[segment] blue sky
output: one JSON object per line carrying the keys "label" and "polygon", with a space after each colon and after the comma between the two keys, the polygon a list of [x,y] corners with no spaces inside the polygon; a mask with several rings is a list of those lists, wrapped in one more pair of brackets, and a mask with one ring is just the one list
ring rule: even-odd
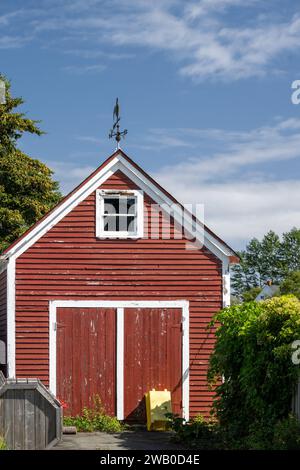
{"label": "blue sky", "polygon": [[300,190],[300,107],[291,103],[291,83],[300,77],[300,4],[294,0],[89,0],[0,0],[0,71],[11,79],[13,94],[23,96],[26,102],[22,109],[32,118],[39,119],[46,136],[24,138],[21,145],[23,150],[47,163],[54,170],[64,192],[68,191],[114,151],[115,145],[108,138],[115,98],[120,97],[122,124],[129,132],[122,148],[183,203],[205,203],[205,222],[235,248],[241,248],[253,236],[261,237],[270,228],[280,233],[300,224],[299,194]]}

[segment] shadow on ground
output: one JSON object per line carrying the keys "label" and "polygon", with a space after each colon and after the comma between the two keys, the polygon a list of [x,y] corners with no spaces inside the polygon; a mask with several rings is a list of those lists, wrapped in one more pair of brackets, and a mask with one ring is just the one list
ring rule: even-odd
{"label": "shadow on ground", "polygon": [[137,431],[126,431],[116,434],[108,434],[100,432],[88,433],[78,433],[75,435],[63,435],[63,439],[52,449],[57,450],[179,450],[184,448],[172,441],[173,433],[169,432],[148,432],[144,430],[139,430]]}

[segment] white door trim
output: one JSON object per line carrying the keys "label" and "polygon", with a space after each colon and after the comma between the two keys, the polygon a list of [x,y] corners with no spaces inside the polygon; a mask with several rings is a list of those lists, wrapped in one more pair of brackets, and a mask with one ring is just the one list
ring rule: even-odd
{"label": "white door trim", "polygon": [[124,420],[124,307],[117,307],[117,323],[116,327],[117,331],[116,340],[116,415],[119,420]]}
{"label": "white door trim", "polygon": [[140,301],[122,301],[108,300],[104,301],[92,300],[55,300],[49,302],[49,387],[51,392],[56,396],[56,309],[62,307],[84,307],[88,308],[111,307],[117,309],[117,383],[116,389],[117,397],[117,416],[121,421],[124,417],[124,308],[156,308],[160,307],[165,308],[182,308],[182,400],[183,416],[185,420],[189,421],[189,302],[186,300],[164,301],[154,301],[150,300]]}

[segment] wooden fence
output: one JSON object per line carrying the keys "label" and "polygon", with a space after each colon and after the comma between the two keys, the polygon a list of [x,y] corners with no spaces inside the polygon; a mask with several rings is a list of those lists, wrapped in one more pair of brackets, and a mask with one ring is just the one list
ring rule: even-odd
{"label": "wooden fence", "polygon": [[60,403],[56,399],[42,383],[37,379],[5,379],[0,371],[0,434],[4,437],[9,449],[19,450],[24,449],[29,450],[49,448],[61,439],[62,427],[62,419]]}
{"label": "wooden fence", "polygon": [[297,416],[297,417],[300,421],[300,379],[297,384],[295,392],[293,396],[292,403],[292,413]]}

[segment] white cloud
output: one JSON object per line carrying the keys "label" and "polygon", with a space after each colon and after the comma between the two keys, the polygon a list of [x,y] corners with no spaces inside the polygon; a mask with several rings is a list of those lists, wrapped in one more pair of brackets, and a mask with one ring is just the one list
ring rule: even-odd
{"label": "white cloud", "polygon": [[[277,162],[282,161],[292,168],[290,160],[300,159],[300,120],[292,119],[279,122],[274,126],[258,128],[248,132],[228,132],[218,129],[198,129],[198,136],[210,138],[216,134],[219,138],[219,146],[224,150],[209,155],[186,159],[181,163],[163,167],[154,174],[157,181],[183,203],[194,203],[204,204],[207,224],[219,235],[238,248],[244,246],[245,242],[254,236],[261,237],[270,229],[280,233],[288,230],[295,226],[300,227],[300,205],[299,200],[300,180],[289,176],[273,179],[272,174],[273,165]],[[188,129],[187,135],[197,135],[197,129]],[[268,171],[259,171],[260,165],[268,164]],[[288,175],[293,175],[293,171],[289,171]]]}
{"label": "white cloud", "polygon": [[89,143],[94,144],[103,144],[104,140],[93,136],[76,136],[76,139],[80,141]]}
{"label": "white cloud", "polygon": [[[236,79],[264,74],[273,60],[286,51],[296,50],[300,37],[300,18],[295,14],[290,20],[275,24],[271,22],[262,24],[257,20],[256,26],[233,27],[228,25],[225,19],[219,17],[216,7],[222,5],[223,11],[230,6],[241,6],[241,2],[227,1],[202,2],[191,4],[189,11],[183,10],[178,14],[174,12],[169,4],[160,6],[155,2],[147,3],[131,2],[132,7],[118,13],[114,16],[89,16],[69,21],[70,28],[76,28],[92,31],[99,31],[99,39],[106,40],[122,46],[142,46],[152,48],[170,53],[177,61],[181,61],[184,65],[180,66],[180,72],[184,75],[199,79],[210,77],[228,79]],[[191,6],[203,12],[200,18],[194,12],[191,19]],[[137,4],[144,7],[136,10]],[[246,2],[245,6],[254,2]]]}
{"label": "white cloud", "polygon": [[[190,141],[192,135],[196,147],[179,150],[186,153],[186,159],[182,153],[181,163],[165,166],[151,173],[153,177],[182,203],[204,204],[206,224],[236,249],[244,247],[246,242],[254,236],[261,237],[271,229],[278,233],[290,230],[294,226],[300,227],[300,205],[299,201],[300,179],[294,176],[292,171],[276,180],[272,176],[273,165],[278,161],[286,162],[287,167],[293,168],[289,161],[300,158],[300,119],[281,120],[273,126],[266,126],[246,132],[225,131],[221,129],[176,129],[171,132],[162,129],[149,132],[152,137],[164,142],[164,135],[168,139],[170,135],[179,135],[180,142]],[[76,163],[49,162],[49,166],[54,168],[56,177],[61,181],[64,192],[68,192],[79,183],[95,169],[90,166],[81,166]],[[187,155],[192,155],[202,142],[212,140],[216,137],[221,151],[187,159]],[[97,143],[94,137],[84,136],[80,139],[93,143]],[[260,164],[264,165],[268,163],[268,171],[259,171]],[[152,145],[153,152],[157,146],[153,140]],[[252,167],[255,163],[255,173]]]}
{"label": "white cloud", "polygon": [[[150,148],[156,148],[164,149],[162,148],[190,147],[193,145],[185,139],[180,137],[177,135],[168,134],[164,129],[150,129],[145,138],[146,142],[149,142]],[[152,141],[152,147],[151,145]]]}
{"label": "white cloud", "polygon": [[136,56],[134,54],[124,53],[114,53],[108,52],[101,50],[97,50],[77,49],[70,49],[62,51],[66,54],[67,54],[79,57],[85,59],[97,59],[102,58],[112,60],[125,60],[132,59]]}
{"label": "white cloud", "polygon": [[61,190],[63,194],[67,194],[71,191],[96,169],[89,165],[77,165],[73,162],[51,161],[53,160],[46,162],[49,166],[54,172],[54,179],[60,182]]}
{"label": "white cloud", "polygon": [[4,27],[9,25],[13,19],[23,16],[24,12],[24,10],[17,10],[6,14],[0,15],[0,26]]}
{"label": "white cloud", "polygon": [[188,17],[192,19],[195,19],[216,11],[218,12],[223,11],[230,7],[246,7],[257,2],[259,0],[198,0],[197,2],[193,2],[189,3],[185,6],[185,12]]}
{"label": "white cloud", "polygon": [[264,181],[237,181],[233,180],[218,184],[198,183],[190,180],[183,175],[181,183],[172,179],[172,174],[168,179],[165,174],[162,178],[157,172],[156,177],[158,181],[180,201],[188,203],[195,203],[204,204],[205,210],[205,223],[221,237],[236,249],[244,248],[246,241],[254,237],[260,238],[271,229],[280,234],[295,226],[300,227],[300,209],[299,198],[300,180]]}
{"label": "white cloud", "polygon": [[205,220],[208,226],[213,229],[216,233],[237,248],[243,247],[247,241],[255,236],[260,238],[271,229],[280,234],[295,226],[300,227],[300,208],[298,200],[300,181],[284,180],[269,182],[234,181],[217,185],[211,185],[205,184],[200,187],[195,185],[184,189],[180,195],[180,188],[174,186],[174,193],[184,198],[189,197],[194,200],[205,201]]}
{"label": "white cloud", "polygon": [[[204,182],[227,178],[247,169],[251,171],[258,168],[262,164],[296,159],[300,157],[300,119],[295,118],[278,122],[275,126],[267,126],[255,129],[248,132],[227,132],[221,129],[176,129],[172,131],[165,130],[164,139],[171,138],[174,133],[184,146],[184,142],[190,145],[193,141],[194,149],[201,147],[205,138],[208,142],[218,139],[217,147],[223,149],[207,154],[196,155],[194,150],[183,158],[183,163],[173,166],[168,166],[160,171],[161,178],[165,175],[180,182],[183,174],[191,181]],[[162,129],[159,135],[158,145],[162,138]],[[153,143],[155,144],[154,136],[152,136]]]}
{"label": "white cloud", "polygon": [[20,48],[30,41],[31,38],[21,36],[3,35],[4,36],[0,36],[0,49],[7,49]]}
{"label": "white cloud", "polygon": [[62,70],[69,73],[73,74],[82,75],[88,73],[97,73],[102,72],[107,68],[106,65],[102,64],[91,64],[89,65],[72,65],[63,67]]}
{"label": "white cloud", "polygon": [[[57,2],[53,0],[46,2],[47,10],[42,10],[37,8],[31,11],[23,11],[27,26],[37,37],[47,33],[47,42],[49,32],[60,31],[58,40],[68,39],[85,45],[86,50],[90,46],[95,56],[95,45],[106,43],[119,49],[115,54],[122,56],[122,48],[141,47],[164,52],[179,64],[180,73],[196,80],[209,78],[231,80],[263,75],[271,70],[278,72],[274,64],[277,58],[288,51],[297,55],[300,38],[300,15],[284,12],[276,19],[261,13],[265,11],[259,0],[202,0],[186,2],[179,0],[154,0],[150,2],[145,0],[96,0],[69,2]],[[233,22],[234,13],[249,7],[249,17],[240,24]],[[3,26],[13,26],[17,29],[20,13],[14,19],[13,12],[11,18],[8,15],[1,17]],[[85,49],[82,54],[89,54]]]}

